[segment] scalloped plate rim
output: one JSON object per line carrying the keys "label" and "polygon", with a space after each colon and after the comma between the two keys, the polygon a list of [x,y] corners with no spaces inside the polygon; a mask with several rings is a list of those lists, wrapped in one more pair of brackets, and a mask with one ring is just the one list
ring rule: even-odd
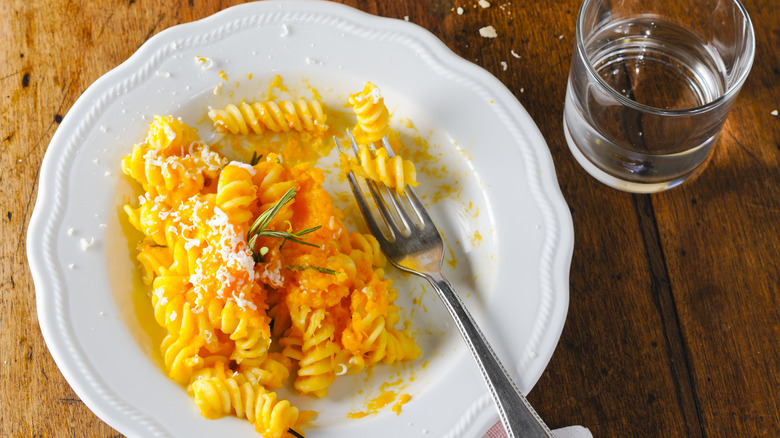
{"label": "scalloped plate rim", "polygon": [[[200,20],[171,27],[162,31],[148,40],[128,59],[95,81],[76,101],[53,136],[41,166],[37,200],[28,226],[27,241],[27,254],[36,289],[37,311],[39,323],[51,354],[66,379],[91,410],[108,423],[124,433],[144,435],[155,429],[157,434],[166,435],[164,427],[141,412],[141,418],[134,419],[116,411],[115,406],[107,407],[94,398],[105,399],[74,366],[74,360],[61,344],[64,334],[52,323],[57,320],[56,309],[51,304],[59,298],[50,292],[63,286],[61,267],[45,267],[46,257],[39,250],[53,241],[45,239],[43,233],[51,222],[46,215],[52,212],[52,203],[60,195],[54,184],[61,169],[56,167],[58,157],[53,152],[68,152],[73,139],[84,125],[67,115],[84,112],[96,100],[109,94],[117,82],[127,81],[132,69],[142,67],[156,54],[162,51],[177,34],[207,28],[223,20],[232,21],[226,19],[242,9],[255,10],[259,13],[275,4],[283,4],[311,6],[315,9],[322,8],[342,18],[358,18],[388,27],[394,27],[393,31],[411,35],[448,67],[463,75],[490,81],[483,84],[486,88],[499,91],[513,97],[511,92],[489,72],[459,57],[430,32],[414,24],[390,18],[374,16],[341,4],[293,0],[284,2],[268,1],[263,4],[251,3],[232,7]],[[550,359],[562,331],[568,306],[568,283],[569,267],[573,250],[573,226],[569,211],[558,186],[551,157],[538,127],[532,122],[534,130],[524,133],[534,149],[533,154],[540,167],[550,171],[539,177],[542,191],[559,222],[557,245],[553,250],[552,275],[556,291],[566,291],[558,299],[553,310],[556,316],[547,328],[547,336],[556,339],[552,346],[542,353],[546,364]],[[507,110],[530,120],[530,116],[516,99]],[[532,378],[532,387],[541,375],[543,368]]]}

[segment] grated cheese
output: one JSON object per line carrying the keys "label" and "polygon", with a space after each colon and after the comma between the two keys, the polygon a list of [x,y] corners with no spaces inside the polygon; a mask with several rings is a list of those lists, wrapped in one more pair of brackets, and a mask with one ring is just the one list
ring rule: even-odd
{"label": "grated cheese", "polygon": [[489,38],[495,38],[497,37],[497,33],[495,29],[492,25],[488,25],[490,26],[483,27],[479,29],[479,32],[482,37]]}
{"label": "grated cheese", "polygon": [[161,288],[158,288],[154,289],[153,294],[157,297],[158,301],[158,305],[164,305],[168,303],[167,297],[164,296],[164,290]]}
{"label": "grated cheese", "polygon": [[81,238],[80,241],[81,249],[85,251],[94,245],[95,241],[95,237],[90,237],[89,239]]}
{"label": "grated cheese", "polygon": [[241,168],[246,170],[253,176],[255,176],[256,172],[254,168],[251,166],[249,164],[237,161],[233,161],[228,164],[229,165],[233,165]]}
{"label": "grated cheese", "polygon": [[254,310],[258,309],[256,305],[250,301],[246,300],[244,292],[240,292],[237,296],[234,292],[232,297],[235,301],[237,305],[243,309],[247,309],[248,308]]}

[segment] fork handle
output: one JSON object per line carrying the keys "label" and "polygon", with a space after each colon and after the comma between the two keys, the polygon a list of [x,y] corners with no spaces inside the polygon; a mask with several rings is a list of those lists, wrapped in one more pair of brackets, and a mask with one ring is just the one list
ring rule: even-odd
{"label": "fork handle", "polygon": [[441,272],[425,275],[436,290],[455,322],[469,349],[473,355],[486,382],[497,408],[501,421],[509,438],[528,438],[553,437],[552,433],[519,390],[490,346],[478,326],[449,282]]}

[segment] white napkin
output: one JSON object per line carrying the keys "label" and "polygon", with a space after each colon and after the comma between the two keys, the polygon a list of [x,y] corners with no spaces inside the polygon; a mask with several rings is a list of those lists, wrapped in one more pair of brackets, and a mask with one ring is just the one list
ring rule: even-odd
{"label": "white napkin", "polygon": [[[580,426],[570,426],[558,429],[552,431],[556,438],[592,438],[592,434],[587,428]],[[505,430],[499,421],[486,432],[483,438],[506,438],[507,436]]]}
{"label": "white napkin", "polygon": [[570,426],[558,429],[552,431],[556,438],[592,438],[591,432],[586,428],[582,426],[574,425],[576,426]]}

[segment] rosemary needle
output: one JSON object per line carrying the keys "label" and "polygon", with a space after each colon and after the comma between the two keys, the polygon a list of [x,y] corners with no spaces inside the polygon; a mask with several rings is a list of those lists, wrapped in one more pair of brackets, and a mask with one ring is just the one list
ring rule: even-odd
{"label": "rosemary needle", "polygon": [[310,265],[287,265],[287,269],[294,271],[301,271],[309,269],[317,271],[323,273],[337,276],[338,272],[327,268],[318,266]]}
{"label": "rosemary needle", "polygon": [[291,428],[289,428],[288,431],[291,434],[295,437],[298,438],[303,438],[305,437]]}

